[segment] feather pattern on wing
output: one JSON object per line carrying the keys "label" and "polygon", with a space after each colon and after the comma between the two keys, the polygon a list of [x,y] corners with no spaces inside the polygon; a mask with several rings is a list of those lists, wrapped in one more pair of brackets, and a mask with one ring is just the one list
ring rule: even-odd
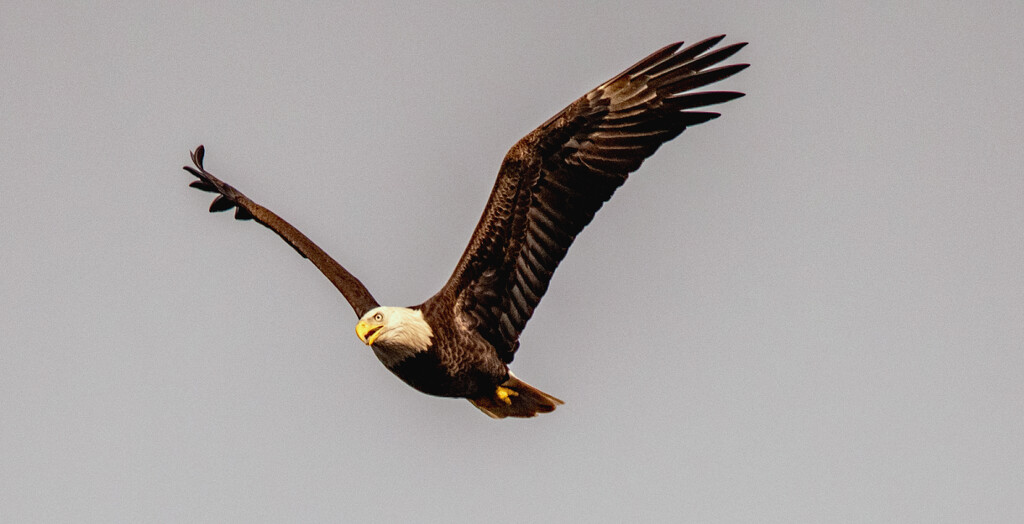
{"label": "feather pattern on wing", "polygon": [[495,347],[504,362],[511,362],[521,333],[546,291],[554,271],[576,237],[613,193],[661,144],[679,135],[685,128],[716,118],[720,114],[693,109],[737,99],[742,92],[687,92],[736,74],[748,65],[737,64],[711,68],[743,48],[745,42],[710,50],[723,39],[724,34],[681,49],[682,42],[664,47],[578,99],[513,146],[504,159],[486,208],[454,273],[435,299],[455,297],[451,302],[462,325],[475,331]]}

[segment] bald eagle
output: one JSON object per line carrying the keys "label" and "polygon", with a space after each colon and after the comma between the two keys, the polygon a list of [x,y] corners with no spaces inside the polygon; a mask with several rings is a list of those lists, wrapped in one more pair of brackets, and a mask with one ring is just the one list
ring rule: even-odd
{"label": "bald eagle", "polygon": [[691,92],[743,70],[747,63],[713,67],[742,49],[745,42],[714,48],[725,38],[723,34],[683,48],[681,41],[662,48],[584,95],[516,143],[505,156],[483,214],[450,278],[440,291],[419,305],[408,307],[381,306],[358,279],[286,221],[205,170],[202,145],[191,154],[193,165],[183,168],[199,179],[189,186],[218,195],[209,208],[212,213],[234,208],[237,220],[255,220],[272,230],[317,267],[344,296],[358,316],[355,333],[390,371],[415,389],[430,395],[465,398],[492,418],[529,417],[554,410],[562,401],[513,376],[508,366],[519,347],[519,337],[544,294],[554,271],[577,235],[633,171],[662,144],[680,134],[685,128],[717,118],[720,114],[693,109],[737,99],[743,93],[722,91]]}

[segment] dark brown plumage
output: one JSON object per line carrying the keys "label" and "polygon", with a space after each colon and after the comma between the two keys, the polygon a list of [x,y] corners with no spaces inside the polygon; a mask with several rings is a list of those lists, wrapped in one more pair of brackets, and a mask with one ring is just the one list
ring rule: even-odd
{"label": "dark brown plumage", "polygon": [[200,145],[191,156],[195,167],[184,167],[199,179],[190,186],[219,194],[209,209],[213,212],[236,208],[236,219],[253,219],[273,230],[302,255],[314,263],[346,298],[360,318],[356,333],[389,369],[416,389],[433,395],[465,397],[494,418],[531,416],[552,410],[562,402],[517,379],[507,368],[519,345],[518,339],[548,287],[551,277],[575,238],[612,194],[661,144],[679,135],[685,128],[716,118],[720,114],[693,109],[732,100],[743,95],[735,92],[688,92],[740,72],[746,63],[712,68],[744,47],[742,42],[712,50],[725,36],[717,36],[681,50],[682,42],[664,47],[577,100],[515,144],[506,155],[486,207],[466,249],[446,285],[423,304],[409,308],[382,307],[356,278],[289,223],[207,172],[203,166],[204,149]]}

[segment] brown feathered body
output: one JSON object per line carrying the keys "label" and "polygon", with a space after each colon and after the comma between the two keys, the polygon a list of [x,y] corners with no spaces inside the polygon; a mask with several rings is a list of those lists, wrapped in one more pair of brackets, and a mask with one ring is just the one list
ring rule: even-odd
{"label": "brown feathered body", "polygon": [[495,387],[508,379],[508,367],[498,356],[491,345],[474,331],[460,328],[451,313],[453,306],[450,295],[440,295],[413,309],[421,310],[427,323],[431,326],[434,336],[426,350],[415,353],[394,363],[382,361],[393,373],[414,388],[424,393],[437,396],[473,398],[493,393]]}

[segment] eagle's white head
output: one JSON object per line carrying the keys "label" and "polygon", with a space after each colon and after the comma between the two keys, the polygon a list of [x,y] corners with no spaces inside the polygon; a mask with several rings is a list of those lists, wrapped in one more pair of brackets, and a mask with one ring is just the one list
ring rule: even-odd
{"label": "eagle's white head", "polygon": [[355,328],[357,336],[366,344],[370,346],[381,361],[389,367],[417,353],[427,350],[430,345],[433,334],[431,327],[425,320],[422,311],[403,307],[380,306],[369,311],[360,319]]}

